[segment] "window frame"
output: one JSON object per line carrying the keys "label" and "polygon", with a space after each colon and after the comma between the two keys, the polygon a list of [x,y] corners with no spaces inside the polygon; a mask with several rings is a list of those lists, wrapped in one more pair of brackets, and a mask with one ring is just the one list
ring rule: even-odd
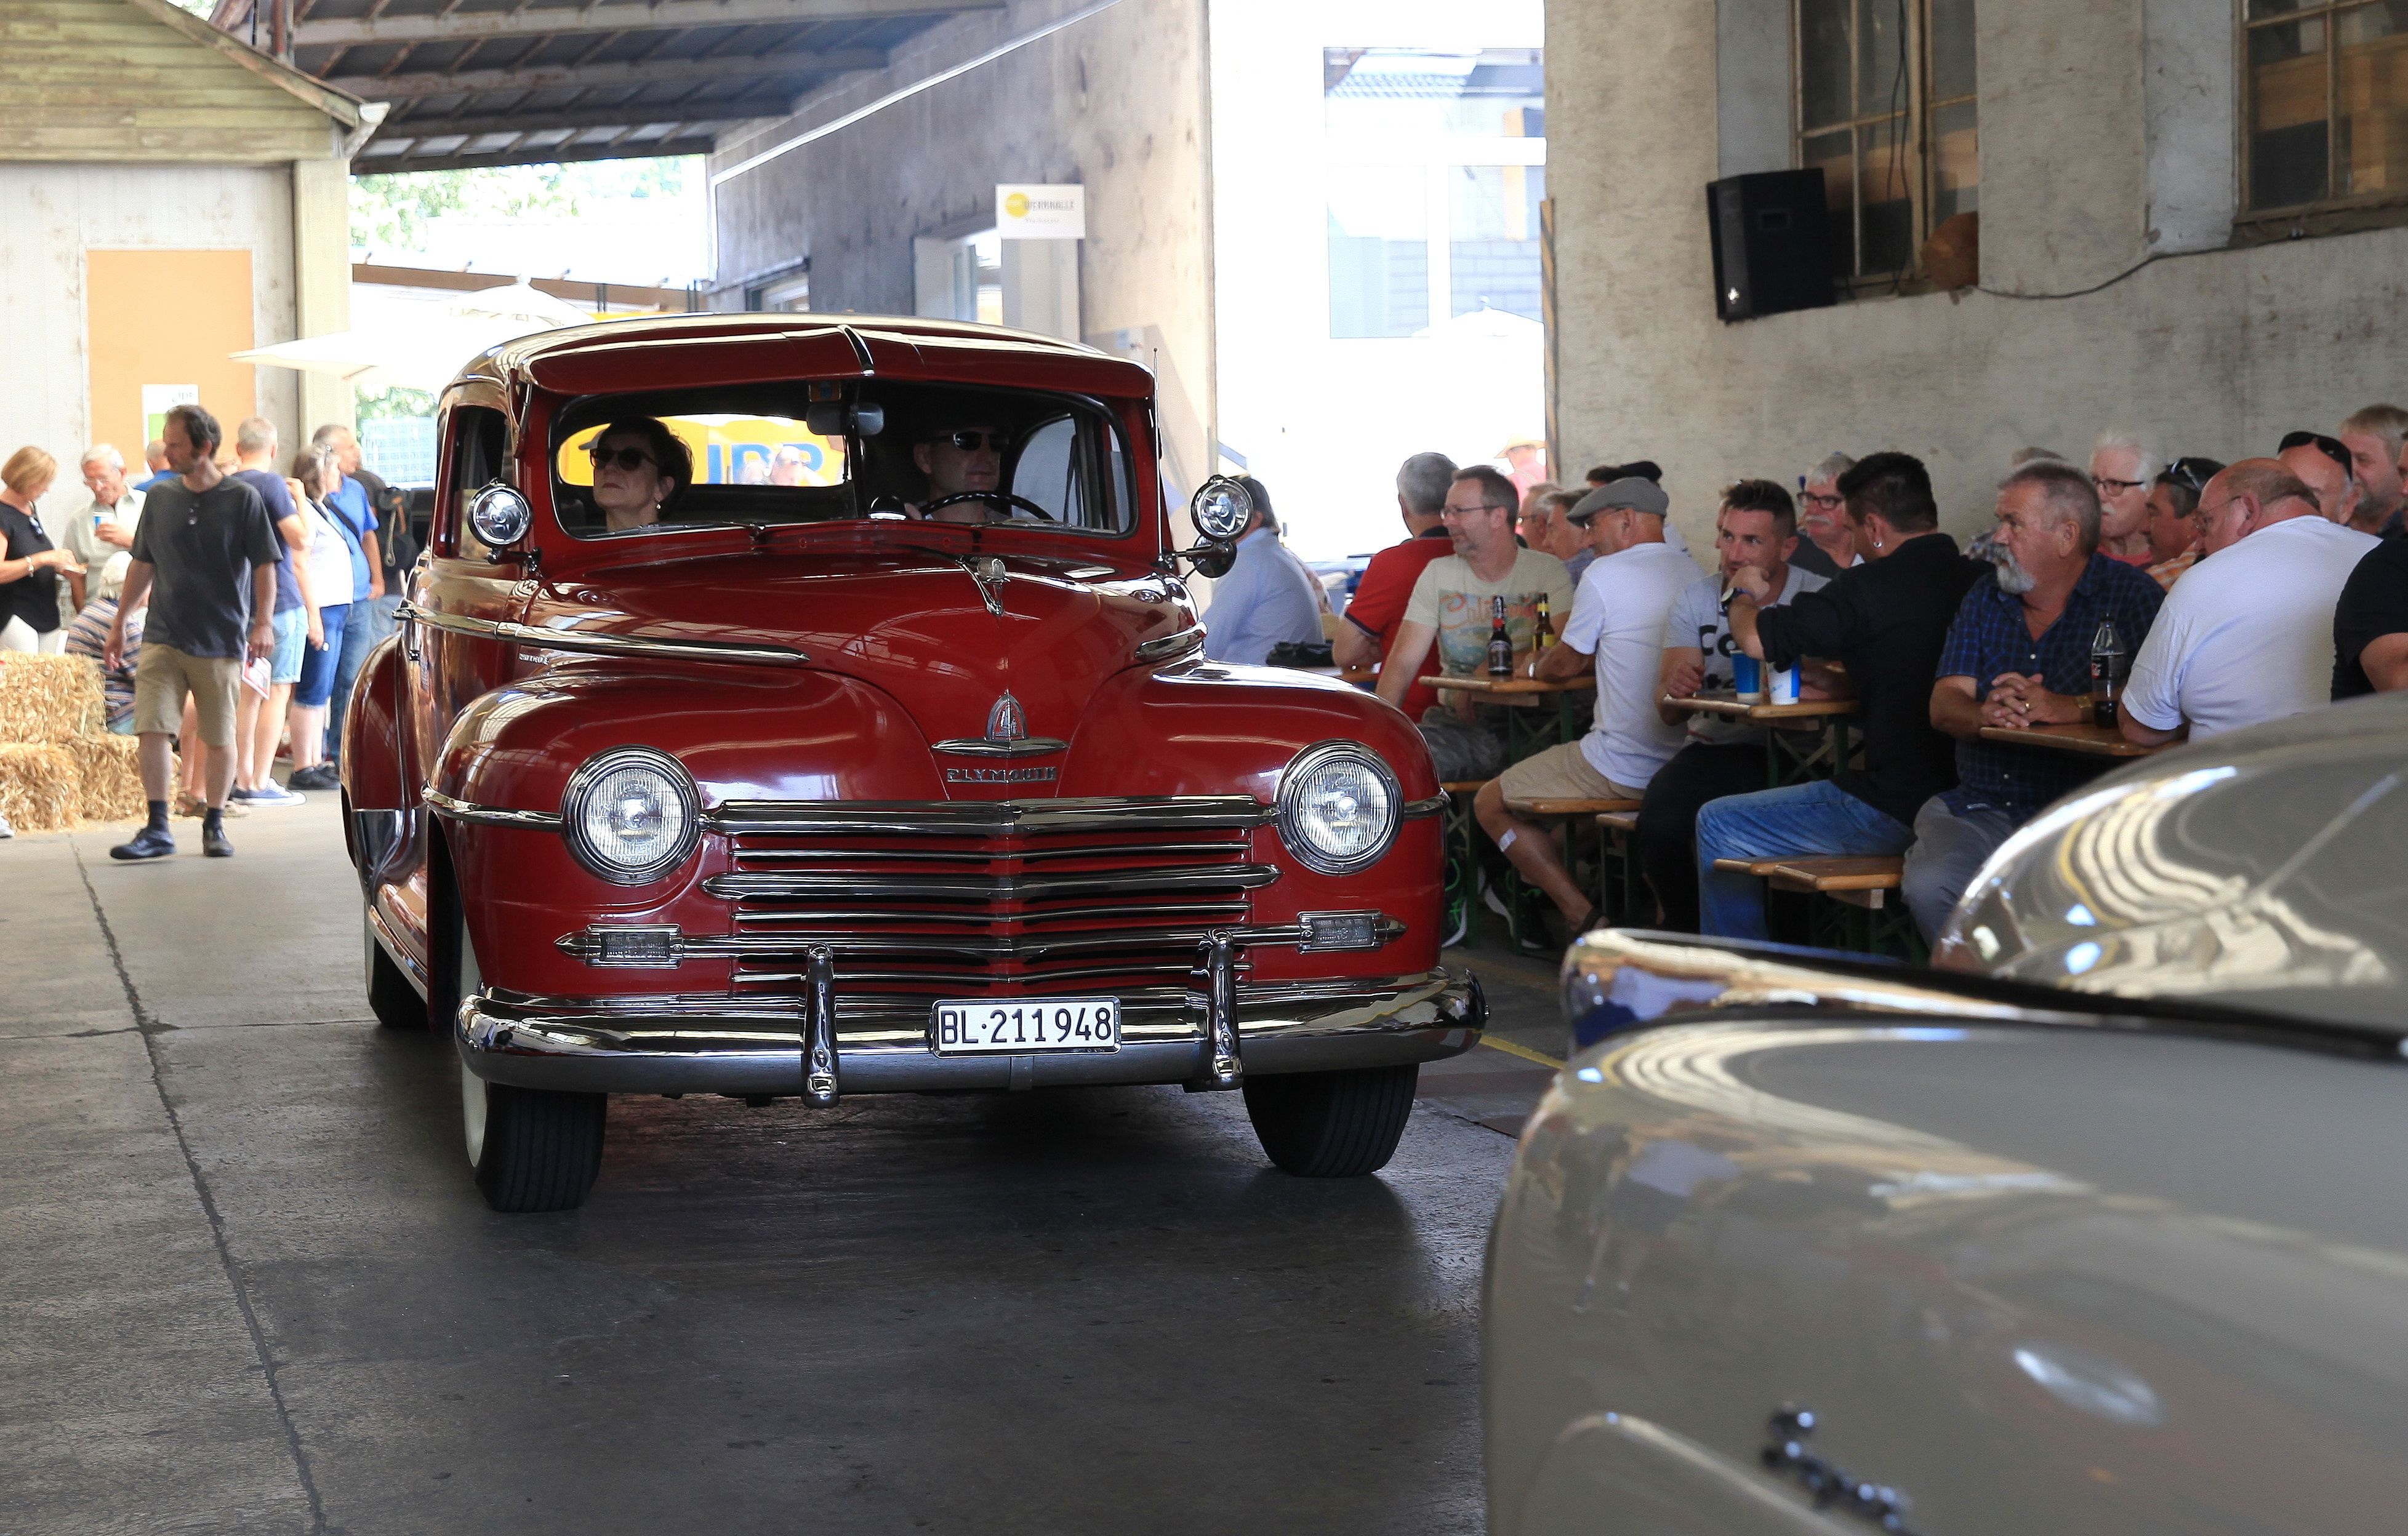
{"label": "window frame", "polygon": [[[2359,7],[2363,0],[2308,0],[2297,9],[2251,20],[2249,0],[2233,0],[2234,25],[2236,231],[2244,236],[2272,237],[2298,233],[2334,233],[2408,222],[2408,187],[2342,195],[2334,191],[2340,180],[2341,135],[2337,132],[2341,65],[2338,20],[2344,12]],[[2251,41],[2255,32],[2317,20],[2325,27],[2323,85],[2325,137],[2325,197],[2298,203],[2255,207],[2253,156],[2255,82],[2252,72]],[[2310,220],[2319,227],[2304,228]]]}
{"label": "window frame", "polygon": [[[1937,198],[1939,161],[1933,125],[1940,109],[1971,101],[1975,107],[1975,191],[1980,187],[1979,89],[1942,99],[1933,99],[1935,63],[1932,51],[1931,0],[1906,0],[1909,64],[1905,103],[1899,112],[1870,114],[1856,111],[1862,54],[1855,31],[1860,0],[1848,0],[1848,117],[1811,127],[1805,122],[1805,0],[1791,0],[1788,7],[1790,81],[1790,165],[1807,169],[1806,140],[1844,131],[1850,135],[1851,178],[1846,270],[1835,279],[1850,297],[1893,289],[1921,275],[1921,251],[1938,227],[1930,213]],[[1906,165],[1906,196],[1910,206],[1908,255],[1902,266],[1861,271],[1866,200],[1858,164],[1862,134],[1884,123],[1899,123]]]}

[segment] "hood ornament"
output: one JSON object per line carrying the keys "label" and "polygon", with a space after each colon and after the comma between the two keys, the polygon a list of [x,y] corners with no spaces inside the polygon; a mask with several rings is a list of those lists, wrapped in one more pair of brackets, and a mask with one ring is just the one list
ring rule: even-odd
{"label": "hood ornament", "polygon": [[992,616],[999,618],[1006,616],[1001,597],[1001,590],[1008,579],[1008,571],[1003,561],[991,556],[982,557],[956,556],[967,572],[971,576],[984,604]]}
{"label": "hood ornament", "polygon": [[1026,735],[1025,715],[1019,702],[1007,690],[998,697],[989,715],[984,738],[988,743],[1002,744],[1023,741]]}

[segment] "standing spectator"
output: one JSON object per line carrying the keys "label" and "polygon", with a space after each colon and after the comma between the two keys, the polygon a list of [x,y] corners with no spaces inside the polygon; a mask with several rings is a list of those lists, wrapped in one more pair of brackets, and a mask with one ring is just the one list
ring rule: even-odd
{"label": "standing spectator", "polygon": [[[2211,479],[2200,499],[2201,560],[2172,590],[2148,638],[2136,654],[2122,709],[2121,729],[2126,739],[2144,746],[2171,742],[2187,726],[2192,740],[2302,711],[2330,699],[2335,662],[2334,631],[2338,601],[2356,566],[2379,540],[2322,518],[2311,489],[2279,461],[2249,458]],[[2245,541],[2246,554],[2217,558]]]}
{"label": "standing spectator", "polygon": [[1637,800],[1680,745],[1681,730],[1659,718],[1655,689],[1667,616],[1679,594],[1700,578],[1695,562],[1664,543],[1663,520],[1670,503],[1659,487],[1629,476],[1588,493],[1572,509],[1599,556],[1578,590],[1560,645],[1531,659],[1530,675],[1551,680],[1570,680],[1593,668],[1598,693],[1593,728],[1578,741],[1560,744],[1509,767],[1480,789],[1473,803],[1479,823],[1525,878],[1554,901],[1571,933],[1583,931],[1593,914],[1593,903],[1570,876],[1546,831],[1513,816],[1508,799]]}
{"label": "standing spectator", "polygon": [[2090,477],[2102,510],[2098,550],[2111,560],[2144,568],[2156,560],[2149,548],[2147,500],[2159,465],[2155,454],[2133,434],[2112,427],[2096,439],[2089,462]]}
{"label": "standing spectator", "polygon": [[1819,591],[1802,593],[1783,608],[1761,608],[1770,586],[1761,571],[1736,569],[1728,623],[1740,647],[1775,670],[1792,667],[1808,656],[1840,660],[1861,705],[1863,763],[1826,780],[1716,800],[1702,808],[1696,822],[1702,932],[1760,939],[1766,935],[1761,879],[1715,870],[1717,859],[1899,854],[1913,841],[1913,820],[1925,802],[1954,784],[1953,743],[1930,725],[1929,700],[1939,658],[1964,591],[1981,573],[1937,527],[1937,510],[1928,473],[1918,459],[1884,451],[1858,462],[1838,481],[1865,564],[1845,570]]}
{"label": "standing spectator", "polygon": [[[1758,609],[1779,606],[1827,585],[1827,579],[1791,562],[1804,544],[1798,536],[1794,506],[1787,491],[1769,480],[1743,480],[1726,490],[1717,520],[1718,572],[1691,584],[1675,601],[1666,622],[1658,662],[1656,698],[1682,697],[1735,686],[1732,640],[1721,599],[1735,571],[1744,565],[1763,572],[1768,591]],[[1677,710],[1658,702],[1659,717],[1684,732],[1684,744],[1648,784],[1635,831],[1637,858],[1663,909],[1665,928],[1695,932],[1698,923],[1695,829],[1698,811],[1713,800],[1766,788],[1766,727],[1725,717]]]}
{"label": "standing spectator", "polygon": [[2196,514],[2201,490],[2225,466],[2218,462],[2194,457],[2178,458],[2157,475],[2149,498],[2149,535],[2154,561],[2146,573],[2166,590],[2199,559]]}
{"label": "standing spectator", "polygon": [[394,632],[398,608],[404,599],[409,567],[415,561],[419,550],[408,528],[404,496],[379,475],[366,468],[358,437],[352,434],[346,448],[337,450],[337,461],[346,475],[364,488],[378,525],[375,532],[382,591],[371,601],[369,648]]}
{"label": "standing spectator", "polygon": [[2401,461],[2408,444],[2408,411],[2397,405],[2378,404],[2360,408],[2340,423],[2340,439],[2351,455],[2354,474],[2361,493],[2353,526],[2363,532],[2387,537],[2408,533],[2408,515],[2403,515],[2403,488]]}
{"label": "standing spectator", "polygon": [[1828,580],[1860,561],[1838,481],[1856,462],[1846,453],[1833,452],[1800,477],[1797,511],[1798,530],[1804,537],[1790,562],[1795,568]]}
{"label": "standing spectator", "polygon": [[[1442,676],[1468,676],[1484,673],[1497,603],[1503,602],[1509,636],[1517,655],[1533,648],[1540,603],[1548,604],[1550,633],[1560,633],[1574,596],[1562,562],[1546,553],[1520,548],[1512,533],[1517,499],[1509,479],[1490,466],[1477,465],[1455,472],[1442,512],[1455,552],[1428,563],[1416,581],[1378,682],[1379,696],[1402,708],[1410,699],[1434,648]],[[1504,745],[1498,729],[1502,711],[1476,711],[1463,693],[1427,707],[1417,719],[1442,782],[1490,778],[1504,767]]]}
{"label": "standing spectator", "polygon": [[339,780],[324,756],[328,709],[352,606],[349,600],[362,554],[344,519],[327,506],[325,498],[341,477],[331,453],[307,447],[294,456],[294,476],[303,497],[298,509],[309,533],[302,557],[310,593],[333,595],[314,602],[318,623],[305,643],[303,664],[295,684],[290,714],[292,768],[287,786],[299,790],[335,790]]}
{"label": "standing spectator", "polygon": [[115,596],[122,586],[135,528],[138,525],[143,495],[127,484],[122,454],[108,444],[96,444],[85,451],[79,468],[91,500],[78,512],[61,521],[53,530],[54,540],[84,570],[69,576],[64,599],[74,607],[64,615],[71,619],[96,597]]}
{"label": "standing spectator", "polygon": [[238,424],[236,438],[237,468],[231,476],[249,485],[260,495],[283,541],[276,574],[275,644],[266,695],[247,685],[241,690],[237,713],[238,765],[230,799],[257,806],[287,806],[306,804],[305,797],[276,784],[271,772],[278,739],[285,722],[293,690],[303,668],[308,639],[317,625],[307,585],[308,571],[296,555],[307,549],[311,532],[283,480],[270,466],[279,444],[274,424],[255,416]]}
{"label": "standing spectator", "polygon": [[[273,604],[280,539],[254,489],[226,476],[210,460],[222,435],[216,419],[199,405],[179,405],[167,415],[165,441],[179,480],[153,488],[136,535],[123,592],[124,607],[150,606],[136,671],[136,726],[150,819],[135,838],[111,849],[112,858],[128,860],[165,858],[176,847],[167,819],[173,748],[188,692],[196,707],[199,734],[206,750],[203,851],[213,858],[233,855],[222,820],[236,768],[235,715],[244,656],[265,659],[274,652]],[[120,611],[106,648],[105,666],[120,663],[126,649],[125,613]]]}
{"label": "standing spectator", "polygon": [[1546,444],[1537,438],[1515,438],[1499,449],[1495,458],[1503,464],[1508,478],[1524,495],[1544,484],[1550,484]]}
{"label": "standing spectator", "polygon": [[2337,603],[2333,624],[2336,651],[2330,696],[2336,702],[2374,692],[2391,692],[2408,689],[2408,538],[2385,537],[2358,562],[2345,583]]}
{"label": "standing spectator", "polygon": [[[1433,452],[1413,455],[1402,463],[1397,476],[1397,499],[1407,539],[1376,554],[1366,567],[1333,640],[1333,659],[1340,667],[1356,668],[1378,664],[1392,650],[1416,583],[1427,564],[1455,551],[1455,545],[1441,517],[1457,467],[1444,455]],[[1403,696],[1400,707],[1415,720],[1438,700],[1434,691],[1415,682]]]}
{"label": "standing spectator", "polygon": [[2354,526],[2359,497],[2351,451],[2337,438],[2301,430],[2286,434],[2278,445],[2278,461],[2311,490],[2322,517],[2344,526]]}
{"label": "standing spectator", "polygon": [[170,465],[164,439],[154,439],[146,445],[144,451],[147,472],[147,476],[136,489],[146,493],[156,486],[175,480],[179,476]]}
{"label": "standing spectator", "polygon": [[1967,592],[1947,638],[1929,702],[1931,724],[1954,738],[1957,784],[1925,802],[1914,820],[1914,842],[1906,853],[1902,892],[1919,928],[1930,941],[1988,855],[2044,806],[2100,775],[2110,760],[1993,742],[1981,736],[1985,726],[2017,730],[2088,719],[2092,646],[2103,622],[2111,621],[2128,652],[2143,645],[2164,599],[2162,588],[2139,570],[2097,552],[2102,507],[2090,477],[2061,462],[2036,462],[2010,474],[1999,491],[1993,581],[1977,581]]}
{"label": "standing spectator", "polygon": [[346,525],[360,551],[351,595],[352,612],[343,633],[341,647],[332,682],[325,737],[328,761],[338,761],[342,728],[353,682],[367,654],[380,637],[376,632],[382,611],[376,604],[385,594],[382,554],[379,545],[380,521],[366,483],[351,471],[360,463],[356,436],[350,427],[327,423],[313,434],[311,445],[329,456],[338,478],[322,504]]}
{"label": "standing spectator", "polygon": [[1237,541],[1237,559],[1227,573],[1213,582],[1206,623],[1205,655],[1211,660],[1250,665],[1263,665],[1273,647],[1283,643],[1316,644],[1322,639],[1318,582],[1280,542],[1278,522],[1266,487],[1248,475],[1238,479],[1255,503],[1246,526]]}
{"label": "standing spectator", "polygon": [[31,445],[16,450],[0,468],[0,649],[57,654],[63,651],[66,633],[60,610],[61,572],[79,576],[82,572],[68,551],[54,548],[36,513],[36,503],[50,488],[57,466],[52,455]]}

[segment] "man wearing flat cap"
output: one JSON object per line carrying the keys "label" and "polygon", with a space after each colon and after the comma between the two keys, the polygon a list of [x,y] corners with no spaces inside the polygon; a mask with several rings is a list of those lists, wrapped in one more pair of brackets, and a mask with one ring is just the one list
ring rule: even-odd
{"label": "man wearing flat cap", "polygon": [[1682,744],[1682,730],[1662,720],[1655,707],[1656,676],[1667,616],[1679,593],[1703,577],[1694,560],[1665,543],[1666,493],[1649,479],[1624,476],[1584,495],[1567,512],[1568,520],[1585,529],[1597,559],[1582,579],[1560,645],[1537,656],[1529,674],[1549,680],[1570,680],[1593,667],[1598,694],[1590,732],[1514,764],[1479,789],[1473,806],[1480,824],[1525,878],[1553,900],[1570,933],[1581,932],[1594,915],[1594,905],[1569,874],[1547,831],[1512,816],[1507,801],[1548,798],[1639,802],[1656,773]]}

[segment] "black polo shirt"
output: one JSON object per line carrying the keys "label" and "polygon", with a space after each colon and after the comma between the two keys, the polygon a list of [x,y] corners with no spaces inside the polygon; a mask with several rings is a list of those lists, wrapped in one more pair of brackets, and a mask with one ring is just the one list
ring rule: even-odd
{"label": "black polo shirt", "polygon": [[2336,604],[2334,621],[2335,660],[2330,696],[2335,703],[2375,691],[2359,661],[2366,647],[2382,635],[2408,631],[2408,540],[2387,536],[2360,559],[2343,589]]}
{"label": "black polo shirt", "polygon": [[1930,704],[1942,647],[1966,591],[1989,567],[1963,558],[1950,536],[1937,532],[1909,538],[1888,556],[1848,568],[1818,590],[1799,594],[1784,606],[1759,611],[1758,630],[1768,665],[1785,669],[1809,657],[1842,661],[1859,703],[1864,767],[1845,769],[1833,777],[1838,786],[1910,828],[1924,802],[1956,785],[1955,741],[1930,724]]}

